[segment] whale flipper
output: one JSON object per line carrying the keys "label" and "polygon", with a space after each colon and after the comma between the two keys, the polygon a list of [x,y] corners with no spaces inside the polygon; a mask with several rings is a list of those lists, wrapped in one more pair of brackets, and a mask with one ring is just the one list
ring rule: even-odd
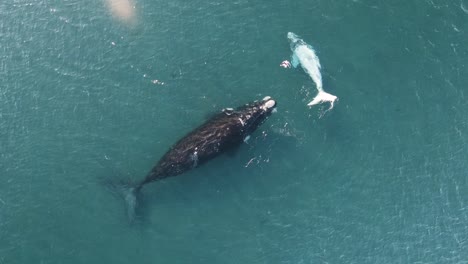
{"label": "whale flipper", "polygon": [[298,58],[296,54],[294,52],[292,55],[291,63],[294,68],[298,68],[297,67],[299,64],[300,63]]}

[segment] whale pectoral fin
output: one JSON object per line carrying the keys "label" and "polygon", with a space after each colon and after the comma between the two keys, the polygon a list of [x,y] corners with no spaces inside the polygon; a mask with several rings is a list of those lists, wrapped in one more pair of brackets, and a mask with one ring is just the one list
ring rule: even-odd
{"label": "whale pectoral fin", "polygon": [[291,63],[294,68],[298,68],[297,67],[299,64],[299,60],[295,53],[292,54]]}

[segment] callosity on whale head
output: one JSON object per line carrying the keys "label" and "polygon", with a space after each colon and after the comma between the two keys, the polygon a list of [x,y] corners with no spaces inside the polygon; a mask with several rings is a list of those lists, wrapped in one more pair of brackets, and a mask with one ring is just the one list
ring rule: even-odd
{"label": "callosity on whale head", "polygon": [[277,105],[276,101],[269,96],[265,96],[262,100],[253,102],[237,109],[239,115],[239,119],[241,120],[244,127],[244,133],[249,134],[257,129],[267,118],[275,110]]}

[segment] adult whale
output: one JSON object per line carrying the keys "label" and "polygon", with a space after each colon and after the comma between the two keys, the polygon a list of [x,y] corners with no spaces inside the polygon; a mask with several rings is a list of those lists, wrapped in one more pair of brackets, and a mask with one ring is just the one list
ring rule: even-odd
{"label": "adult whale", "polygon": [[141,182],[134,186],[126,190],[125,197],[127,205],[127,213],[130,220],[133,220],[137,203],[137,197],[143,186],[152,182],[169,177],[178,175],[197,167],[204,163],[221,154],[242,144],[247,137],[253,132],[263,123],[276,107],[276,101],[268,96],[259,101],[255,101],[234,109],[230,108],[224,109],[200,126],[182,138],[169,149]]}

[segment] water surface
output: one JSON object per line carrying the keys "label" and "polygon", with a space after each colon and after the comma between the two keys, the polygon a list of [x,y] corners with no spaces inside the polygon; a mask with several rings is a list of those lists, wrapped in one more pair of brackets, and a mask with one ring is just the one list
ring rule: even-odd
{"label": "water surface", "polygon": [[[131,21],[111,14],[106,2],[85,0],[51,1],[12,0],[0,2],[0,178],[0,263],[320,263],[466,263],[468,259],[468,149],[468,105],[466,101],[468,1],[332,1],[328,0],[306,1],[136,1]],[[140,180],[172,143],[220,108],[237,106],[269,94],[278,101],[278,110],[234,157],[221,157],[190,173],[148,186],[144,191],[142,220],[136,225],[128,225],[122,200],[110,193],[99,181],[107,177]],[[314,84],[301,69],[282,70],[278,64],[291,55],[285,34],[289,31],[297,33],[316,49],[323,66],[324,89],[341,98],[333,111],[320,118],[323,107],[305,107],[315,94]]]}

